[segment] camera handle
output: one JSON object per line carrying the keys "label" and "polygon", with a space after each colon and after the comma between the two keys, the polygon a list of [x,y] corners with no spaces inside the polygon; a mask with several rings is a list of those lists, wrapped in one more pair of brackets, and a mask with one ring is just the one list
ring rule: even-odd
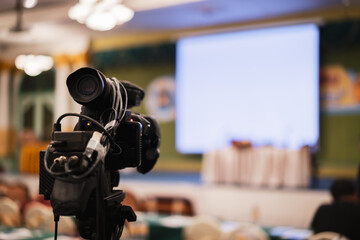
{"label": "camera handle", "polygon": [[105,205],[108,206],[107,213],[108,213],[107,217],[107,221],[108,219],[110,225],[113,225],[111,240],[118,240],[120,237],[122,233],[125,222],[126,219],[128,222],[132,222],[136,221],[137,217],[135,213],[131,207],[130,206],[122,205],[121,203],[125,197],[125,193],[121,190],[116,190],[113,194],[105,198],[104,197],[105,203]]}
{"label": "camera handle", "polygon": [[98,167],[97,183],[96,192],[96,235],[95,239],[98,240],[118,240],[122,233],[125,220],[129,222],[136,221],[137,217],[133,210],[130,206],[126,206],[121,204],[125,197],[125,193],[121,190],[113,190],[111,194],[107,196],[104,196],[104,187],[106,188],[105,182],[103,177],[104,171],[103,165],[101,163]]}

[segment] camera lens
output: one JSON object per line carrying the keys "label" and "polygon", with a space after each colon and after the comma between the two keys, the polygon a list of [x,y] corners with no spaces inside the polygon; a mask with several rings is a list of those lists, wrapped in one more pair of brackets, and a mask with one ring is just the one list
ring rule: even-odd
{"label": "camera lens", "polygon": [[86,75],[80,79],[79,80],[77,86],[78,92],[82,95],[90,96],[91,95],[96,91],[97,84],[96,83],[97,79],[95,78],[91,75]]}
{"label": "camera lens", "polygon": [[108,85],[106,78],[101,72],[95,69],[85,67],[77,70],[68,76],[67,80],[67,84],[69,92],[73,99],[80,104],[88,106],[94,106],[109,105],[109,98],[111,89]]}

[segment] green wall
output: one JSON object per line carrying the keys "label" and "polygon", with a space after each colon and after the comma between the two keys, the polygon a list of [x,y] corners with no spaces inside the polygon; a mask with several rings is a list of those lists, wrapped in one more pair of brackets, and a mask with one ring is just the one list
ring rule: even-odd
{"label": "green wall", "polygon": [[320,118],[320,146],[318,154],[319,163],[331,166],[338,167],[344,166],[345,167],[349,167],[353,166],[356,167],[359,162],[360,158],[360,150],[359,146],[360,132],[360,115],[358,114],[339,115],[323,114]]}

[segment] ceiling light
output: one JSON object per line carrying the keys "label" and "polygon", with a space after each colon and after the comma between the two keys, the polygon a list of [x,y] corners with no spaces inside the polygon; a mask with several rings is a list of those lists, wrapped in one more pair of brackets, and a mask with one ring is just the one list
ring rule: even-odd
{"label": "ceiling light", "polygon": [[32,55],[20,55],[16,57],[15,61],[15,65],[18,69],[23,70],[27,75],[32,76],[36,76],[40,74],[41,72],[50,70],[53,66],[54,63],[52,57],[43,55],[34,55],[30,54]]}
{"label": "ceiling light", "polygon": [[115,16],[109,12],[98,12],[91,14],[86,20],[86,26],[94,30],[101,31],[106,31],[111,29],[115,27],[117,23]]}
{"label": "ceiling light", "polygon": [[23,5],[25,8],[32,8],[36,6],[38,2],[38,0],[24,0]]}
{"label": "ceiling light", "polygon": [[115,5],[110,11],[115,17],[117,21],[117,24],[121,24],[126,22],[132,19],[134,15],[134,11],[132,9],[128,8],[123,5]]}
{"label": "ceiling light", "polygon": [[70,8],[69,12],[68,10],[68,15],[72,20],[76,20],[80,23],[84,24],[86,21],[86,19],[90,14],[92,10],[92,5],[80,3],[79,3]]}
{"label": "ceiling light", "polygon": [[91,5],[96,3],[98,0],[79,0],[79,3],[82,4],[87,4]]}
{"label": "ceiling light", "polygon": [[132,19],[134,15],[134,11],[131,9],[121,4],[119,0],[105,0],[101,1],[91,0],[79,0],[81,1],[69,9],[68,16],[72,19],[77,21],[80,23],[85,24],[88,28],[99,31],[105,31],[109,30],[113,28],[117,25],[122,24]]}

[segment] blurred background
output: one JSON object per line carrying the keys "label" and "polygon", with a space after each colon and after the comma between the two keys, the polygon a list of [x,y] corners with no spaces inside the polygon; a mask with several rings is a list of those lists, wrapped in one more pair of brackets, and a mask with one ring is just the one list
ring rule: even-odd
{"label": "blurred background", "polygon": [[[73,101],[67,90],[66,79],[69,74],[81,67],[88,66],[99,69],[107,76],[129,81],[142,87],[147,95],[140,106],[131,111],[154,116],[159,120],[161,131],[160,157],[155,167],[149,174],[143,175],[132,169],[121,170],[119,188],[127,190],[133,197],[140,212],[164,212],[171,215],[186,210],[192,216],[206,215],[219,221],[251,222],[266,227],[267,235],[274,237],[291,229],[301,239],[309,228],[313,214],[320,204],[331,200],[327,189],[335,178],[346,178],[356,181],[360,159],[360,0],[305,0],[301,1],[231,0],[81,0],[1,0],[0,5],[0,161],[2,184],[10,189],[15,184],[24,185],[28,192],[27,200],[38,199],[39,151],[45,149],[51,138],[52,125],[61,114],[68,112],[80,112],[81,106]],[[138,236],[145,238],[168,239],[184,236],[180,219],[175,219],[175,227],[161,230],[164,235],[154,235],[154,229],[134,230]],[[70,118],[63,122],[63,130],[71,131],[78,120]]]}

